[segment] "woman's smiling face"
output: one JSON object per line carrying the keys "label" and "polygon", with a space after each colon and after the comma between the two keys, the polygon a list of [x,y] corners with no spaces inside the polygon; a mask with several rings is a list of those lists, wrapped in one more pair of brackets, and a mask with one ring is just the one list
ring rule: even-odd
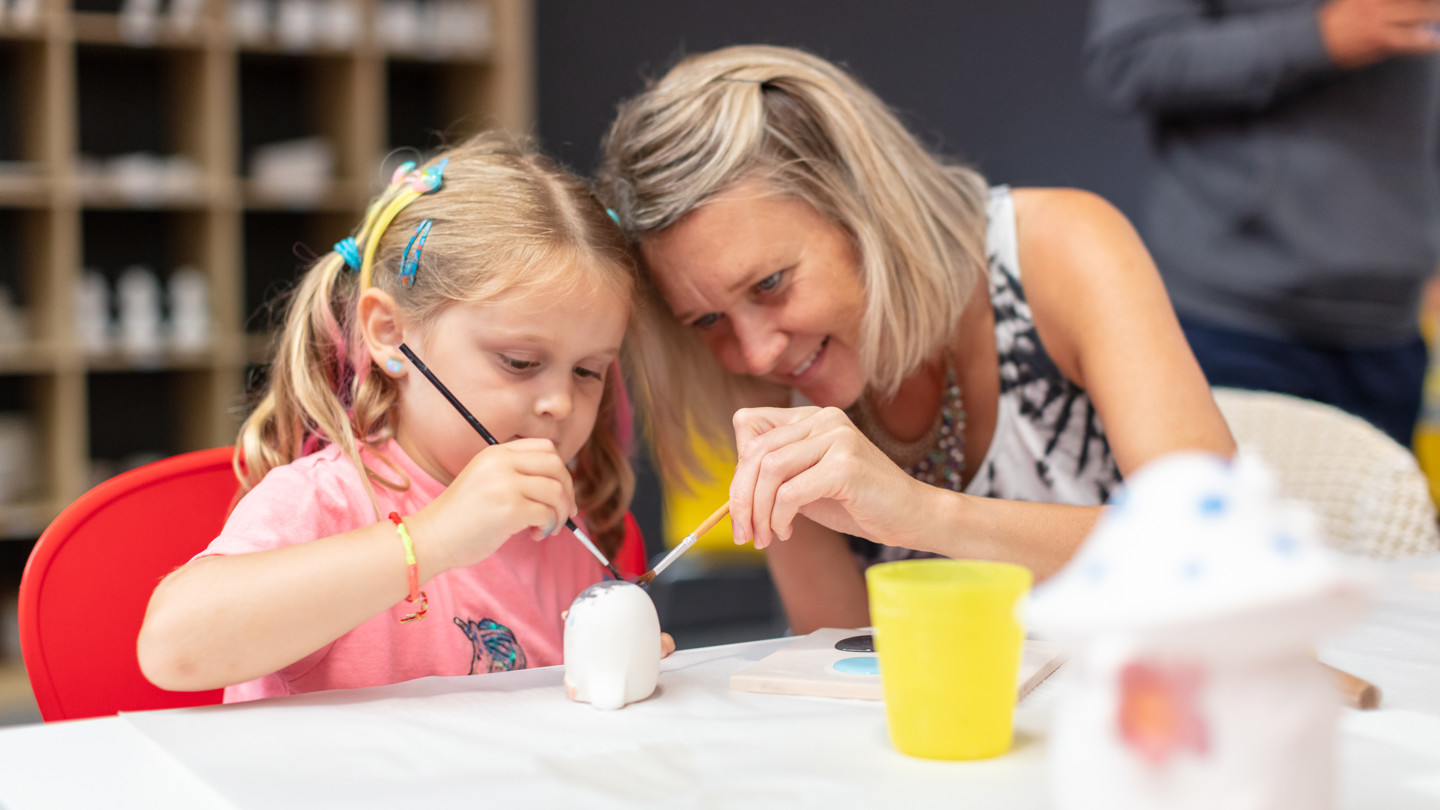
{"label": "woman's smiling face", "polygon": [[640,249],[658,287],[675,317],[698,333],[722,365],[733,373],[749,375],[794,388],[815,405],[847,407],[857,401],[867,381],[860,362],[858,340],[865,301],[855,250],[847,232],[802,199],[770,192],[759,182],[742,182],[712,199],[669,228],[641,238]]}

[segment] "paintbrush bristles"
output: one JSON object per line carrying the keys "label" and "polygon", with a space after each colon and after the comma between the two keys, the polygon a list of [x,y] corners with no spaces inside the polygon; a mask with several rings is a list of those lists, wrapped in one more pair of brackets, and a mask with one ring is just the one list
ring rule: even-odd
{"label": "paintbrush bristles", "polygon": [[665,569],[675,559],[682,554],[697,542],[698,538],[710,530],[729,513],[729,505],[728,501],[706,518],[692,533],[687,535],[654,567],[639,578],[636,582],[641,588],[647,588],[657,575]]}

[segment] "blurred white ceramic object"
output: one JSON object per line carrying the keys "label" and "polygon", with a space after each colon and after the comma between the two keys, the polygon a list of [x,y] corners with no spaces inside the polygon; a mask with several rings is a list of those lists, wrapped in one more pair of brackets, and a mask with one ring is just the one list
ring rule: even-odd
{"label": "blurred white ceramic object", "polygon": [[16,29],[23,30],[30,30],[38,27],[41,17],[42,0],[12,0],[7,17],[10,25]]}
{"label": "blurred white ceramic object", "polygon": [[134,359],[145,360],[158,356],[163,349],[160,283],[154,272],[142,266],[132,266],[122,274],[117,284],[120,348]]}
{"label": "blurred white ceramic object", "polygon": [[76,329],[76,338],[83,351],[90,354],[99,354],[111,351],[114,328],[111,312],[111,295],[108,282],[101,273],[92,269],[83,271],[75,290],[74,314]]}
{"label": "blurred white ceramic object", "polygon": [[361,12],[357,0],[320,0],[318,10],[317,43],[338,50],[352,47],[359,41],[362,27]]}
{"label": "blurred white ceramic object", "polygon": [[1312,659],[1313,640],[1358,613],[1366,590],[1366,579],[1346,569],[1321,543],[1318,518],[1303,504],[1279,500],[1271,475],[1249,456],[1233,461],[1201,453],[1178,453],[1154,461],[1128,478],[1068,566],[1036,589],[1027,613],[1028,626],[1038,635],[1076,644],[1070,690],[1058,699],[1049,742],[1051,798],[1058,809],[1223,808],[1321,810],[1333,805],[1338,694],[1332,678]]}
{"label": "blurred white ceramic object", "polygon": [[281,46],[294,52],[310,48],[317,36],[318,16],[318,3],[313,0],[280,0],[277,11],[276,24],[276,37]]}
{"label": "blurred white ceramic object", "polygon": [[167,23],[170,31],[177,36],[188,37],[197,34],[205,3],[205,0],[170,0],[167,15]]}
{"label": "blurred white ceramic object", "polygon": [[251,175],[257,193],[296,206],[308,205],[319,201],[329,187],[333,176],[335,160],[334,149],[328,139],[317,136],[271,143],[257,147],[251,154]]}
{"label": "blurred white ceramic object", "polygon": [[270,0],[230,0],[230,23],[232,34],[238,43],[244,45],[260,45],[270,36],[272,9]]}
{"label": "blurred white ceramic object", "polygon": [[421,48],[421,10],[419,4],[413,0],[382,0],[379,8],[376,32],[384,49],[396,52],[415,52]]}
{"label": "blurred white ceramic object", "polygon": [[184,267],[172,274],[167,283],[169,314],[169,334],[171,349],[180,352],[199,352],[208,348],[210,337],[210,316],[208,300],[208,280],[202,272],[192,267]]}
{"label": "blurred white ceramic object", "polygon": [[34,420],[25,413],[0,412],[0,505],[23,501],[37,491],[35,484],[41,466],[37,454],[38,442]]}
{"label": "blurred white ceramic object", "polygon": [[661,653],[660,627],[654,603],[645,591],[633,583],[611,580],[592,585],[575,598],[566,615],[564,633],[565,686],[571,699],[602,709],[617,709],[650,696],[657,686]]}

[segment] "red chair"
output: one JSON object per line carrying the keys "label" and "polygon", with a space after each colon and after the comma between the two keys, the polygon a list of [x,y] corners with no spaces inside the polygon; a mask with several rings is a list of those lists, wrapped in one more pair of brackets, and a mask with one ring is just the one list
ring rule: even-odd
{"label": "red chair", "polygon": [[171,692],[154,687],[140,672],[135,643],[151,593],[161,578],[205,548],[219,532],[239,486],[231,466],[232,446],[181,454],[126,472],[95,487],[64,510],[41,535],[25,567],[19,591],[19,630],[23,657],[41,715],[46,721],[108,715],[125,711],[219,704],[223,691]]}
{"label": "red chair", "polygon": [[[220,531],[239,487],[231,466],[232,446],[177,455],[125,473],[97,486],[67,507],[41,535],[26,565],[19,590],[19,628],[22,653],[41,716],[47,721],[109,715],[119,712],[217,704],[224,691],[172,692],[154,686],[141,674],[134,645],[152,592],[159,580],[205,548]],[[633,515],[626,514],[626,538],[614,562],[624,575],[636,578],[647,569],[643,540]]]}
{"label": "red chair", "polygon": [[629,579],[636,579],[649,570],[647,557],[642,533],[633,514],[628,511],[625,516],[625,534],[621,547],[615,556],[613,562],[622,575]]}

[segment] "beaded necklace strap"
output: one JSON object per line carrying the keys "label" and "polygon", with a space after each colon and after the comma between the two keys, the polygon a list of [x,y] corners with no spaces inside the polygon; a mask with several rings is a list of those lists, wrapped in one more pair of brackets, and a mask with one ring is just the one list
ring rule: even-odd
{"label": "beaded necklace strap", "polygon": [[868,396],[863,395],[847,413],[864,435],[892,460],[917,481],[961,492],[965,465],[965,447],[964,432],[966,415],[952,359],[947,351],[945,358],[945,374],[941,405],[933,426],[915,441],[907,442],[897,440],[884,430],[875,416]]}

